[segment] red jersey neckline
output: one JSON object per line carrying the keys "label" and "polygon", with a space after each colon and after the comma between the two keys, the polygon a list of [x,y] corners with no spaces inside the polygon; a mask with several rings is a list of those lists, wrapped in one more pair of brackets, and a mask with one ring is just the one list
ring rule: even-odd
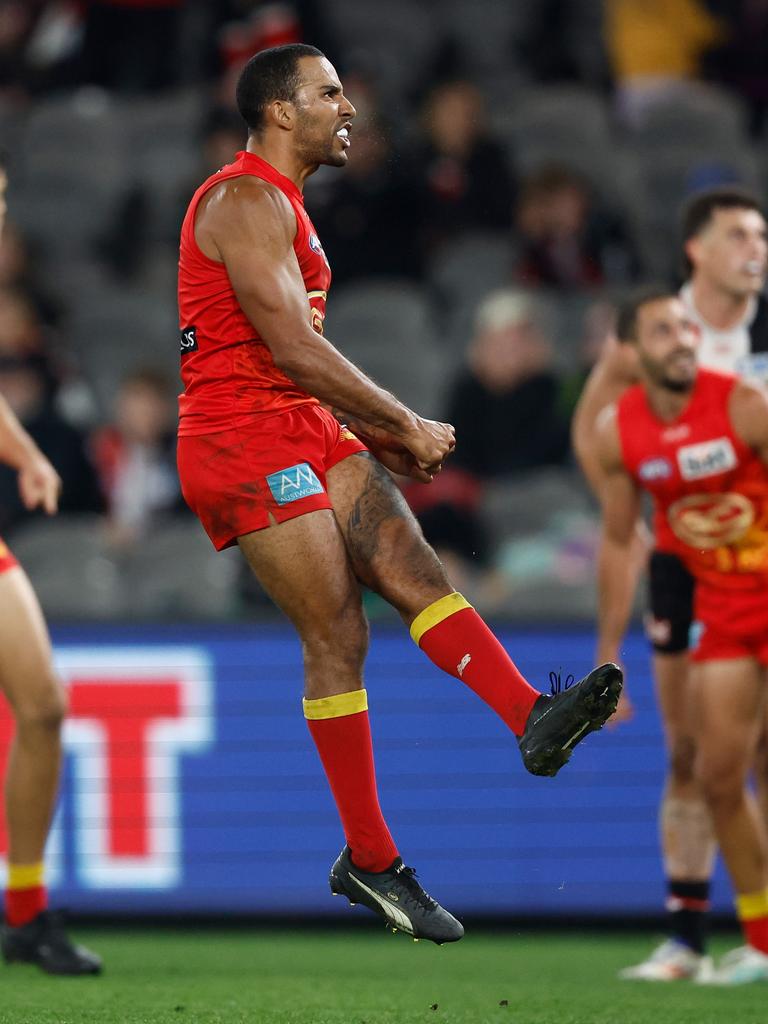
{"label": "red jersey neckline", "polygon": [[241,150],[236,153],[236,160],[246,165],[250,164],[260,171],[266,171],[269,177],[273,178],[275,183],[285,192],[294,196],[303,206],[304,200],[303,194],[294,182],[280,172],[272,165],[262,158],[246,150]]}
{"label": "red jersey neckline", "polygon": [[730,374],[724,374],[719,371],[710,371],[704,368],[697,368],[696,377],[687,403],[678,415],[670,420],[664,419],[657,414],[651,403],[647,389],[642,384],[636,385],[642,389],[643,400],[646,410],[652,419],[665,429],[674,428],[689,420],[691,412],[696,410],[696,406],[701,399],[702,389],[700,385],[702,379],[708,376],[721,377],[730,377]]}

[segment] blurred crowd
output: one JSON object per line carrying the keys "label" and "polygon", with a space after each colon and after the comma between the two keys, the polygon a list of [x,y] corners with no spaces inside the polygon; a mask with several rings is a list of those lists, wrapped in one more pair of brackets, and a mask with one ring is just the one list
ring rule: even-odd
{"label": "blurred crowd", "polygon": [[[101,522],[107,549],[124,553],[185,513],[174,469],[176,362],[174,281],[178,226],[193,189],[245,145],[244,129],[233,106],[233,84],[244,61],[261,47],[301,40],[321,47],[335,64],[358,111],[347,170],[321,169],[308,184],[305,199],[334,271],[327,334],[365,367],[430,413],[455,423],[459,440],[453,464],[431,488],[405,488],[429,538],[491,605],[507,591],[498,579],[507,564],[523,580],[537,549],[545,571],[576,578],[592,539],[589,517],[546,520],[550,549],[527,546],[525,560],[499,529],[498,483],[536,490],[536,480],[557,471],[574,488],[568,421],[583,381],[612,327],[613,303],[624,288],[648,279],[673,279],[680,269],[675,223],[680,204],[698,188],[739,180],[762,195],[767,178],[768,0],[539,0],[534,5],[484,0],[279,0],[0,0],[0,149],[9,180],[9,220],[0,242],[0,390],[64,478],[63,512]],[[26,519],[11,472],[0,468],[0,533],[10,538]]]}

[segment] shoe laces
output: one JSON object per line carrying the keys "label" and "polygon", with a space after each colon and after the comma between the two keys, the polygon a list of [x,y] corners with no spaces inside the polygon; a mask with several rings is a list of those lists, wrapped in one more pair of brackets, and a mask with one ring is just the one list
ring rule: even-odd
{"label": "shoe laces", "polygon": [[561,672],[559,669],[557,672],[549,671],[550,691],[553,697],[569,689],[575,682],[575,677],[569,672],[563,681],[561,678]]}
{"label": "shoe laces", "polygon": [[404,865],[398,868],[396,874],[398,879],[403,885],[407,894],[407,898],[406,902],[411,902],[423,909],[428,910],[434,910],[438,905],[434,899],[426,892],[417,880],[417,874],[414,868]]}

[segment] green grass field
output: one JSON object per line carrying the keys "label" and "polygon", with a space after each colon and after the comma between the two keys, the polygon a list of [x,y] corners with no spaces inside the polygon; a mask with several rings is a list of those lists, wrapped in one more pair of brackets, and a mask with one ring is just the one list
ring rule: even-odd
{"label": "green grass field", "polygon": [[[552,1024],[765,1024],[768,1019],[768,985],[720,991],[683,984],[651,986],[616,981],[616,970],[648,953],[653,936],[618,933],[492,933],[472,930],[458,945],[439,947],[382,931],[374,920],[370,930],[343,931],[334,928],[299,931],[190,929],[186,931],[127,927],[122,930],[77,931],[77,937],[104,955],[107,972],[100,978],[52,979],[27,966],[0,967],[0,1024],[242,1024]],[[738,943],[718,939],[715,953]]]}

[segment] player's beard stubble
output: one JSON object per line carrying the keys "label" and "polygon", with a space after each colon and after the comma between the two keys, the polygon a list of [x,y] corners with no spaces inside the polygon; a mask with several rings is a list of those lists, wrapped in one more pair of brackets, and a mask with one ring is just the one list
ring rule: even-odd
{"label": "player's beard stubble", "polygon": [[341,125],[335,123],[328,126],[321,126],[299,107],[297,112],[296,143],[297,152],[305,165],[317,167],[323,165],[338,167],[344,167],[347,162],[347,154],[345,149],[341,147],[336,133]]}

